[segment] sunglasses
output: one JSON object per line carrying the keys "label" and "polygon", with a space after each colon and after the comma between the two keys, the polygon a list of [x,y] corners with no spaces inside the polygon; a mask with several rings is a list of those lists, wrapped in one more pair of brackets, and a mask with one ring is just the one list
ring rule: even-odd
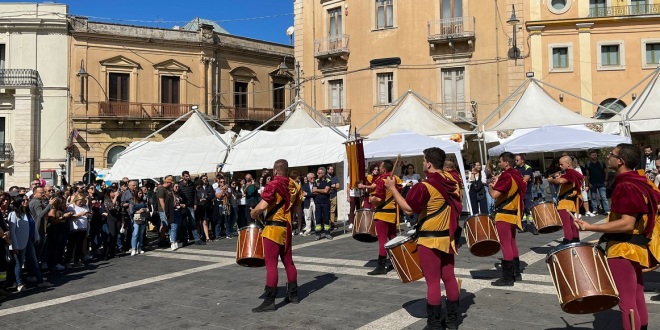
{"label": "sunglasses", "polygon": [[619,159],[620,159],[620,156],[617,155],[612,152],[609,152],[608,155],[608,159],[609,157],[613,157]]}
{"label": "sunglasses", "polygon": [[45,190],[45,192],[51,192],[55,191],[51,189],[49,190]]}

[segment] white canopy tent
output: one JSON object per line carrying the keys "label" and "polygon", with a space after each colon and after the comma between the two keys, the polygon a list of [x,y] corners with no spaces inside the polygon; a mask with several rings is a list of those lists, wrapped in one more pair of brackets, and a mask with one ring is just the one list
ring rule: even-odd
{"label": "white canopy tent", "polygon": [[430,105],[422,103],[423,98],[412,91],[408,91],[400,100],[387,118],[380,123],[366,138],[370,140],[377,140],[396,133],[402,130],[406,130],[427,136],[438,137],[438,138],[458,133],[459,134],[469,133],[470,132],[454,124],[432,109]]}
{"label": "white canopy tent", "polygon": [[[529,133],[540,128],[527,128],[525,129],[520,129],[514,130],[510,136],[504,138],[500,138],[496,132],[486,132],[485,137],[486,135],[486,143],[505,143],[509,141],[517,138],[521,136]],[[569,125],[567,126],[561,126],[564,127],[580,130],[588,130],[590,129],[583,125]]]}
{"label": "white canopy tent", "polygon": [[630,138],[628,137],[595,132],[587,130],[556,126],[545,126],[528,133],[507,141],[499,145],[488,150],[489,156],[496,156],[506,151],[514,153],[553,152],[591,149],[598,148],[613,147],[620,143],[630,143]]}
{"label": "white canopy tent", "polygon": [[613,116],[604,126],[603,131],[608,133],[615,134],[634,132],[641,132],[660,131],[660,70],[657,69],[652,76],[650,81],[639,96],[627,107],[620,111],[621,116]]}
{"label": "white canopy tent", "polygon": [[236,133],[230,131],[221,134],[211,127],[199,111],[193,110],[184,124],[167,138],[159,142],[143,140],[131,144],[128,149],[121,153],[118,160],[108,172],[106,179],[114,181],[126,177],[133,179],[140,179],[162,177],[168,175],[177,175],[186,170],[193,174],[215,172],[217,165],[224,162],[230,142]]}
{"label": "white canopy tent", "polygon": [[[414,132],[402,130],[373,142],[367,142],[364,146],[365,159],[377,160],[376,159],[396,158],[399,154],[402,157],[410,157],[423,155],[423,150],[433,147],[437,147],[442,149],[448,154],[454,154],[458,163],[457,168],[462,179],[464,187],[468,187],[466,179],[462,170],[464,166],[462,157],[460,144],[452,141],[442,140],[426,136]],[[465,201],[467,206],[467,210],[471,213],[471,209],[469,199],[466,195]]]}
{"label": "white canopy tent", "polygon": [[325,126],[320,123],[311,116],[304,108],[302,104],[297,106],[289,116],[276,131],[280,131],[292,129],[309,128],[317,128]]}

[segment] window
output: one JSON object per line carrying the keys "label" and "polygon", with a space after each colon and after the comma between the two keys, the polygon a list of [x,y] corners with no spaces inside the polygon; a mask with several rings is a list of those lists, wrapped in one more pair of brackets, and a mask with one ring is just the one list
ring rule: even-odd
{"label": "window", "polygon": [[589,6],[590,10],[590,17],[601,17],[606,16],[606,10],[607,6],[606,1],[608,0],[590,0]]}
{"label": "window", "polygon": [[549,10],[553,13],[556,14],[562,14],[568,11],[569,10],[572,3],[572,0],[551,0],[546,2]]}
{"label": "window", "polygon": [[180,77],[170,76],[161,76],[161,103],[172,104],[179,104],[180,100],[180,88],[179,90],[180,82]]}
{"label": "window", "polygon": [[113,146],[115,147],[110,148],[107,154],[107,167],[110,168],[115,164],[119,157],[119,154],[125,150],[126,150],[126,147],[122,146]]}
{"label": "window", "polygon": [[343,94],[343,80],[330,80],[329,83],[329,105],[330,109],[343,109],[344,105]]}
{"label": "window", "polygon": [[442,3],[441,8],[441,13],[440,18],[445,19],[458,18],[463,16],[462,7],[462,0],[441,0]]}
{"label": "window", "polygon": [[390,28],[394,26],[393,19],[393,0],[376,0],[376,28],[379,29]]}
{"label": "window", "polygon": [[660,62],[660,42],[656,43],[646,43],[645,46],[645,64],[649,66],[657,66]]}
{"label": "window", "polygon": [[630,13],[630,15],[640,15],[647,14],[648,12],[648,0],[631,0]]}
{"label": "window", "polygon": [[596,114],[595,118],[600,119],[608,119],[613,117],[617,113],[618,113],[626,107],[626,104],[621,101],[614,98],[610,98],[601,102]]}
{"label": "window", "polygon": [[562,47],[558,48],[554,48],[553,51],[553,68],[568,68],[568,48]]}
{"label": "window", "polygon": [[129,102],[129,83],[130,75],[127,73],[109,73],[109,90],[108,97],[110,102]]}
{"label": "window", "polygon": [[234,81],[234,107],[239,108],[248,108],[248,82]]}
{"label": "window", "polygon": [[280,83],[274,82],[273,85],[273,108],[277,110],[281,110],[285,109],[285,94],[286,84],[284,83]]}
{"label": "window", "polygon": [[5,46],[4,44],[0,44],[0,69],[4,69],[5,67]]}
{"label": "window", "polygon": [[329,21],[329,31],[328,35],[332,38],[341,37],[342,35],[342,11],[341,7],[337,7],[339,8],[334,8],[328,11]]}
{"label": "window", "polygon": [[394,99],[394,90],[393,77],[393,73],[385,73],[377,74],[378,87],[378,104],[382,105],[391,104]]}
{"label": "window", "polygon": [[465,71],[463,67],[459,68],[443,69],[441,70],[442,78],[442,99],[443,107],[446,112],[445,115],[452,116],[455,114],[465,118]]}
{"label": "window", "polygon": [[601,47],[601,66],[619,66],[620,62],[619,45],[605,45]]}

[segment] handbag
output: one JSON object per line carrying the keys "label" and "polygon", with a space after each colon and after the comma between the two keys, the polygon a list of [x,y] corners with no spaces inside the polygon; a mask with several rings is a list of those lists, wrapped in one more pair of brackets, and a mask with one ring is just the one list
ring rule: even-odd
{"label": "handbag", "polygon": [[144,225],[146,216],[145,218],[146,213],[142,212],[144,213],[135,213],[133,216],[133,222],[138,225]]}

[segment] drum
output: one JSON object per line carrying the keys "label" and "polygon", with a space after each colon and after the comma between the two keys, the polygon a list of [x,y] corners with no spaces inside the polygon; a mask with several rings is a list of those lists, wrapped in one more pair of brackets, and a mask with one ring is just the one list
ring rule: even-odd
{"label": "drum", "polygon": [[561,219],[556,208],[554,204],[550,202],[538,202],[532,207],[531,211],[534,223],[535,226],[540,234],[544,234],[551,233],[561,230],[563,227]]}
{"label": "drum", "polygon": [[619,301],[618,292],[614,282],[603,250],[595,245],[586,243],[571,243],[554,249],[546,256],[546,262],[555,287],[562,310],[567,313],[574,314],[589,314],[608,309],[617,305]]}
{"label": "drum", "polygon": [[237,242],[237,249],[236,260],[237,264],[247,267],[261,267],[265,266],[263,245],[261,233],[261,228],[256,224],[253,223],[240,229]]}
{"label": "drum", "polygon": [[483,257],[491,256],[499,252],[501,248],[498,235],[492,218],[485,214],[479,214],[472,216],[465,221],[465,230],[464,228],[467,245],[471,253],[476,256]]}
{"label": "drum", "polygon": [[377,241],[377,238],[375,224],[373,219],[374,215],[373,211],[369,209],[361,209],[356,211],[354,219],[353,230],[352,234],[353,238],[361,242],[371,243]]}
{"label": "drum", "polygon": [[386,243],[385,247],[396,272],[403,283],[407,283],[419,280],[423,277],[423,273],[421,267],[418,256],[417,245],[410,237],[402,236],[397,236]]}

